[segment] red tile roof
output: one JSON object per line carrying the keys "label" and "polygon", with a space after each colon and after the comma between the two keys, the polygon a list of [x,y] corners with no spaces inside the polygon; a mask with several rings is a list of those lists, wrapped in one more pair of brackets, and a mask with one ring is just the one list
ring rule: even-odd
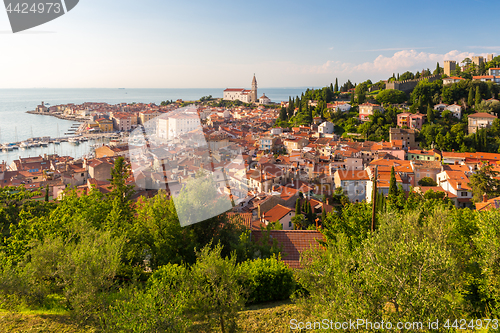
{"label": "red tile roof", "polygon": [[264,214],[264,219],[270,222],[280,221],[281,219],[291,212],[292,212],[292,209],[286,207],[279,204]]}
{"label": "red tile roof", "polygon": [[482,113],[476,113],[468,116],[468,118],[497,118],[497,117],[488,113],[480,112]]}
{"label": "red tile roof", "polygon": [[[315,248],[321,248],[321,246],[316,240],[324,240],[324,236],[319,232],[315,230],[272,230],[270,234],[271,239],[276,239],[278,243],[282,246],[282,260],[292,268],[301,268],[300,260],[301,258],[301,253],[307,250]],[[255,242],[259,241],[262,237],[265,231],[252,231],[252,240]]]}

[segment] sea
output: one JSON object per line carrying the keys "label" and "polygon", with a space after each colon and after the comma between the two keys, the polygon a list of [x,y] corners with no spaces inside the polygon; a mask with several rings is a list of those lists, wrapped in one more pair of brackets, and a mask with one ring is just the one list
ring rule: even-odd
{"label": "sea", "polygon": [[[72,121],[64,120],[49,116],[29,114],[25,112],[33,110],[43,101],[50,106],[70,103],[79,104],[87,102],[103,102],[111,104],[126,103],[160,103],[167,100],[197,100],[202,97],[212,95],[215,99],[223,96],[223,88],[161,89],[131,89],[127,88],[105,89],[56,89],[40,88],[38,89],[0,89],[0,144],[23,141],[35,137],[49,136],[53,138],[64,136],[72,126],[79,123]],[[48,154],[68,155],[77,158],[81,157],[89,153],[96,142],[88,141],[75,145],[64,141],[59,145],[51,144],[47,147],[32,148],[24,150],[20,149],[7,152],[0,151],[0,161],[4,161],[9,164],[20,157],[28,157],[41,156]],[[288,101],[289,97],[300,96],[308,87],[300,87],[298,88],[258,88],[259,97],[263,92],[273,102]]]}

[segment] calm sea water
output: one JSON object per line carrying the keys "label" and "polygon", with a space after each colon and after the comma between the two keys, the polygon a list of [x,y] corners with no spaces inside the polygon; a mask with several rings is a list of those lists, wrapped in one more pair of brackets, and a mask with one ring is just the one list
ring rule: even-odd
{"label": "calm sea water", "polygon": [[[49,136],[54,137],[63,136],[75,122],[59,119],[55,117],[27,114],[26,111],[33,110],[43,101],[52,105],[71,103],[80,104],[86,102],[105,102],[110,104],[139,102],[146,103],[154,103],[158,104],[166,100],[196,100],[203,96],[222,97],[223,89],[203,89],[198,89],[0,89],[0,143],[17,142],[33,137]],[[91,142],[81,144],[77,146],[67,143],[59,145],[6,152],[0,151],[0,159],[9,163],[20,156],[25,157],[41,155],[45,153],[57,153],[61,155],[69,155],[77,158],[89,153]],[[264,92],[273,102],[288,101],[289,96],[299,96],[307,88],[259,88],[258,93],[260,97]]]}

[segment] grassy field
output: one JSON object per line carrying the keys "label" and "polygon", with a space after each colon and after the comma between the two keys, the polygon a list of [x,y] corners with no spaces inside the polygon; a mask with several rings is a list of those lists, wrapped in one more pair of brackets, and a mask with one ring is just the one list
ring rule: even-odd
{"label": "grassy field", "polygon": [[[35,311],[9,312],[0,310],[0,333],[53,333],[90,333],[99,332],[95,327],[80,327],[74,323],[68,313],[62,312],[40,311]],[[289,325],[291,318],[297,318],[298,308],[290,302],[275,302],[250,306],[240,313],[239,327],[241,332],[257,332],[274,333],[291,332]]]}

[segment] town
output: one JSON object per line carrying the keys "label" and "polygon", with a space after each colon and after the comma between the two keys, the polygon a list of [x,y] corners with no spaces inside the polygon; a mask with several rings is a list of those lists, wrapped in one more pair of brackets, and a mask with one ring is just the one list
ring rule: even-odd
{"label": "town", "polygon": [[[415,75],[409,72],[376,84],[366,82],[353,86],[349,81],[339,89],[338,83],[318,90],[307,90],[303,96],[273,104],[264,94],[257,99],[257,82],[254,75],[251,90],[232,88],[224,89],[222,100],[204,96],[200,101],[167,101],[160,104],[126,104],[86,103],[79,105],[38,106],[37,113],[68,117],[83,122],[78,134],[122,132],[121,139],[95,149],[93,158],[74,159],[68,156],[48,155],[15,160],[11,165],[0,164],[0,187],[24,185],[28,189],[49,191],[52,200],[61,199],[68,187],[84,194],[95,188],[104,193],[109,192],[112,168],[117,157],[124,157],[132,168],[126,183],[135,187],[135,200],[141,196],[152,197],[162,188],[170,196],[177,196],[181,188],[201,172],[213,179],[218,195],[229,198],[233,201],[232,216],[239,216],[248,228],[258,236],[261,229],[271,225],[285,232],[283,237],[293,250],[284,260],[293,267],[300,267],[300,253],[323,237],[318,230],[327,214],[336,212],[341,205],[340,196],[352,202],[372,202],[374,188],[386,198],[394,186],[407,196],[412,192],[425,197],[427,192],[440,193],[457,207],[485,210],[500,208],[500,198],[495,187],[480,194],[481,184],[471,181],[471,176],[479,172],[493,179],[500,173],[500,153],[491,152],[491,141],[500,141],[498,82],[500,78],[499,58],[492,55],[486,60],[480,57],[464,60],[464,67],[456,66],[456,61],[446,61],[443,69],[438,65],[433,75],[427,69]],[[307,215],[301,211],[311,205],[313,211]],[[430,128],[436,128],[429,138],[424,135]],[[451,100],[446,94],[451,88],[454,92]]]}

